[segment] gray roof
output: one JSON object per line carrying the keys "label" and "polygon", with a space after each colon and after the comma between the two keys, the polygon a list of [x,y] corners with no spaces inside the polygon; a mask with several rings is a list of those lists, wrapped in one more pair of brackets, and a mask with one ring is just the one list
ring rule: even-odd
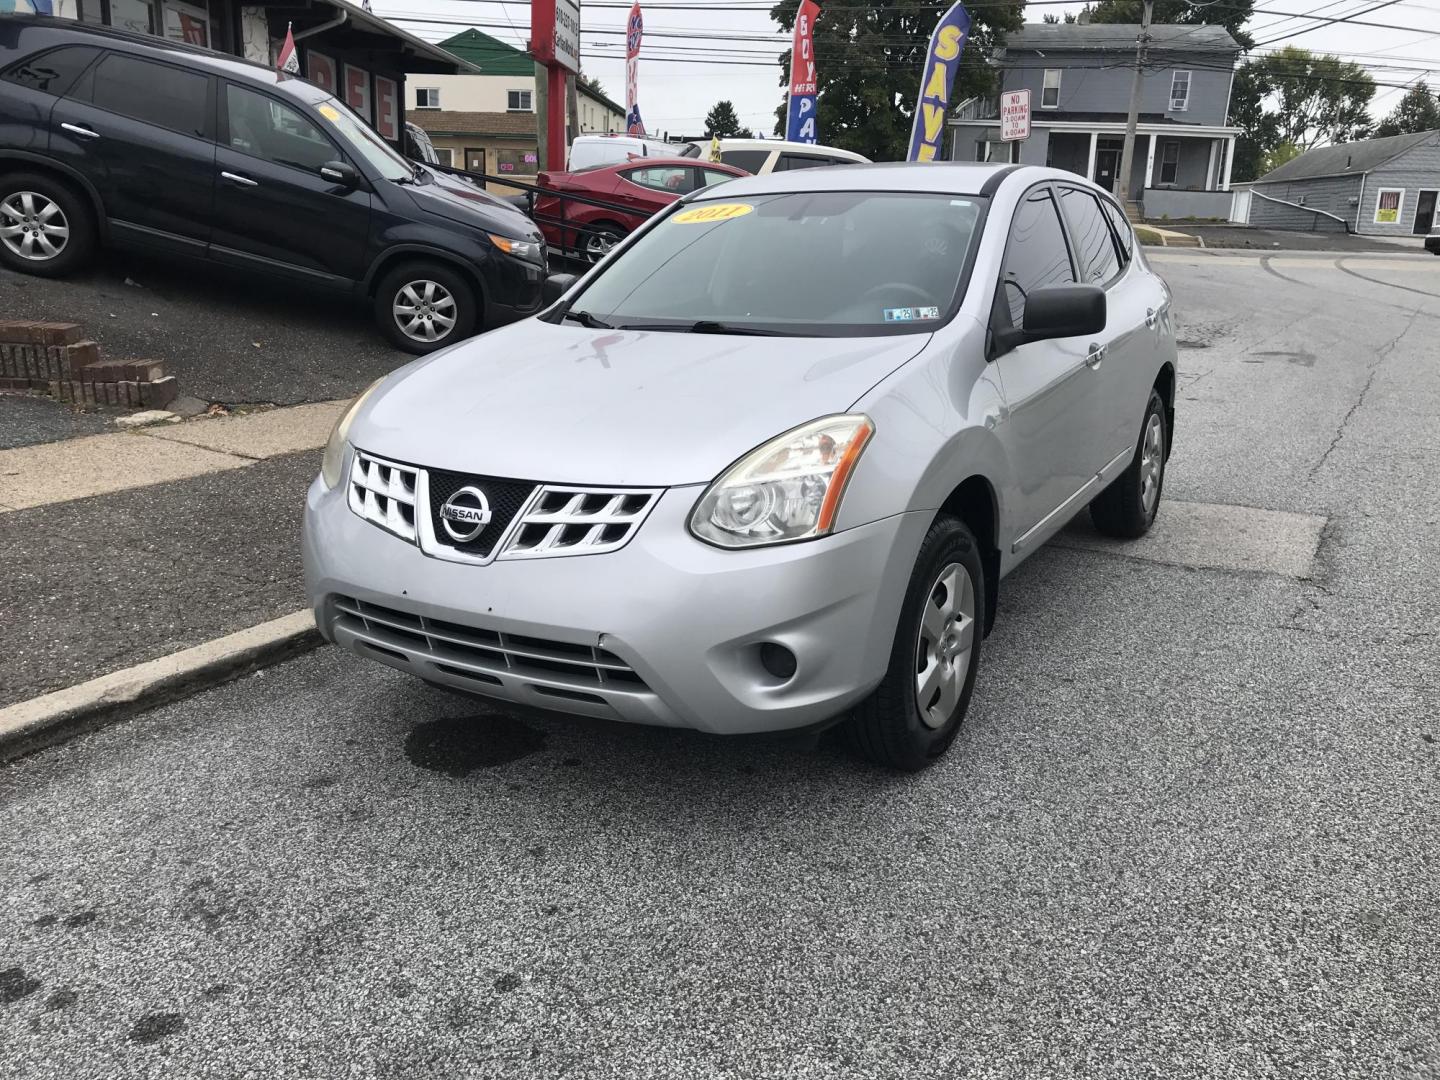
{"label": "gray roof", "polygon": [[[1006,35],[1007,49],[1046,50],[1120,50],[1133,51],[1141,30],[1141,24],[1064,24],[1026,23],[1022,28]],[[1153,24],[1150,28],[1151,48],[1169,51],[1212,51],[1218,48],[1238,51],[1240,47],[1224,26],[1209,24]]]}
{"label": "gray roof", "polygon": [[1256,182],[1287,181],[1348,174],[1357,175],[1371,171],[1436,136],[1437,130],[1421,132],[1322,147],[1310,150],[1273,170],[1262,177]]}

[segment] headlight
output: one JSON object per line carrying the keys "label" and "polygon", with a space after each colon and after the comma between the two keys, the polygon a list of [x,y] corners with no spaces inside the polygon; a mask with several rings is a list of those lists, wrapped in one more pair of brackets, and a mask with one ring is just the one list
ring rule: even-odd
{"label": "headlight", "polygon": [[322,461],[321,475],[327,488],[334,488],[340,481],[349,429],[354,418],[363,404],[384,380],[383,376],[374,382],[346,408],[337,421],[326,445]]}
{"label": "headlight", "polygon": [[504,253],[533,262],[541,262],[541,244],[534,242],[517,240],[495,234],[487,234],[494,245]]}
{"label": "headlight", "polygon": [[800,540],[831,533],[847,482],[859,458],[875,430],[871,419],[860,414],[823,417],[785,434],[755,449],[720,476],[699,499],[690,521],[690,530],[698,538],[723,547],[738,548]]}

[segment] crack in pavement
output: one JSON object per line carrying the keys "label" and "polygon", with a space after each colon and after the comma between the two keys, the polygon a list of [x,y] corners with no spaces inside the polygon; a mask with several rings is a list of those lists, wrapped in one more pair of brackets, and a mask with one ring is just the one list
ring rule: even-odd
{"label": "crack in pavement", "polygon": [[1376,350],[1375,358],[1368,367],[1368,374],[1365,383],[1356,399],[1342,419],[1330,444],[1308,473],[1307,478],[1313,480],[1343,438],[1347,426],[1364,401],[1372,386],[1379,367],[1413,326],[1416,319],[1422,313],[1417,309],[1411,313],[1404,328],[1394,337]]}

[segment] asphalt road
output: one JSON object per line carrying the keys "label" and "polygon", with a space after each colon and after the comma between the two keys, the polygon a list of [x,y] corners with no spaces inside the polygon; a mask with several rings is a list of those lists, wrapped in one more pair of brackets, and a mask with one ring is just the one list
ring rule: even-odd
{"label": "asphalt road", "polygon": [[181,393],[207,402],[292,404],[353,396],[376,378],[412,359],[389,345],[376,330],[368,304],[204,265],[112,253],[84,273],[59,281],[0,271],[0,310],[8,318],[79,322],[108,357],[159,359],[177,379]]}
{"label": "asphalt road", "polygon": [[1157,263],[1174,288],[1187,344],[1167,499],[1321,514],[1329,521],[1310,577],[1159,563],[1079,546],[1079,533],[1046,547],[1007,581],[967,725],[945,761],[918,777],[896,777],[857,763],[837,745],[736,741],[511,713],[417,686],[396,673],[328,650],[0,769],[0,1055],[14,1080],[152,1077],[793,1077],[1420,1078],[1440,1076],[1439,734],[1440,510],[1440,371],[1434,363],[1440,275],[1399,261],[1350,274],[1331,263],[1175,254]]}

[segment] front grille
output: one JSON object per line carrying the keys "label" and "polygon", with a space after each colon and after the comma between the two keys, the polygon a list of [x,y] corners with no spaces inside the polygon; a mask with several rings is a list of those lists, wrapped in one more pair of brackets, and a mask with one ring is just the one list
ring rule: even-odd
{"label": "front grille", "polygon": [[[530,482],[473,475],[437,469],[428,469],[431,523],[437,543],[478,558],[487,558],[514,518],[530,497],[536,485]],[[465,487],[475,487],[484,492],[491,511],[491,520],[473,540],[462,543],[454,541],[445,530],[439,510],[453,494]]]}
{"label": "front grille", "polygon": [[415,468],[387,461],[361,451],[355,450],[348,486],[348,504],[356,514],[408,541],[415,542],[417,534],[415,512],[418,472]]}
{"label": "front grille", "polygon": [[624,545],[646,517],[658,498],[659,490],[581,488],[549,485],[542,488],[537,497],[524,511],[514,532],[507,541],[500,558],[531,558],[608,552]]}
{"label": "front grille", "polygon": [[363,634],[384,650],[386,645],[422,653],[441,671],[493,684],[499,675],[508,674],[560,682],[576,687],[628,691],[649,691],[643,679],[620,657],[604,648],[542,639],[424,617],[341,595],[333,598],[338,624]]}

